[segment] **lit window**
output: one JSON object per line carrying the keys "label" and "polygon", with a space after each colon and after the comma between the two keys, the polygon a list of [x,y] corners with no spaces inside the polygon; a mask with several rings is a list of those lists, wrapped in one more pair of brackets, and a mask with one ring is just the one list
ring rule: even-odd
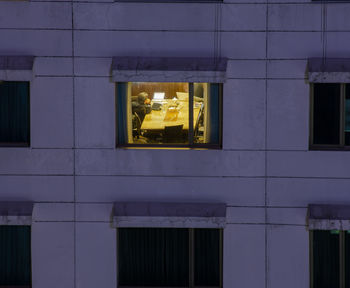
{"label": "lit window", "polygon": [[315,230],[309,233],[311,233],[311,266],[311,288],[330,288],[328,287],[341,288],[350,287],[350,274],[348,273],[350,266],[350,231],[328,230]]}
{"label": "lit window", "polygon": [[31,243],[30,239],[31,231],[31,226],[8,226],[0,226],[0,287],[31,287]]}
{"label": "lit window", "polygon": [[29,121],[29,82],[0,81],[0,146],[29,146],[29,132],[30,128]]}
{"label": "lit window", "polygon": [[148,146],[152,147],[163,146],[221,148],[222,96],[222,84],[214,83],[159,82],[119,82],[117,85],[117,144],[120,146]]}
{"label": "lit window", "polygon": [[164,228],[120,228],[117,230],[118,236],[118,287],[209,287],[222,287],[222,229]]}

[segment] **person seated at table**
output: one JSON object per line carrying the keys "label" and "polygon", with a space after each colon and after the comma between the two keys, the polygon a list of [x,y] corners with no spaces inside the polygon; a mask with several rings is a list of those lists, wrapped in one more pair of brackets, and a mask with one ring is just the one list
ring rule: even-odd
{"label": "person seated at table", "polygon": [[145,92],[141,92],[135,97],[133,96],[134,99],[132,99],[132,111],[133,113],[136,112],[140,118],[141,122],[142,123],[145,117],[145,115],[151,112],[151,104],[150,106],[151,101],[148,97],[148,94]]}

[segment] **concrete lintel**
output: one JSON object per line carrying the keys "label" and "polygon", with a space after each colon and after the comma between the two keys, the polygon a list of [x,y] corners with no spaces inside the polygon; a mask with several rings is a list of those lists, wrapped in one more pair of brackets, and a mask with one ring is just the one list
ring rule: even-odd
{"label": "concrete lintel", "polygon": [[226,217],[163,217],[150,217],[128,216],[114,216],[113,219],[113,227],[118,228],[125,227],[164,228],[224,228],[226,223]]}
{"label": "concrete lintel", "polygon": [[332,220],[350,220],[350,205],[333,205],[321,204],[323,205],[317,204],[310,204],[308,208],[309,215],[309,219]]}
{"label": "concrete lintel", "polygon": [[32,81],[34,77],[33,72],[34,71],[28,70],[0,70],[0,81]]}
{"label": "concrete lintel", "polygon": [[322,219],[324,220],[318,219],[309,219],[308,224],[308,229],[311,230],[350,230],[350,220],[336,220]]}
{"label": "concrete lintel", "polygon": [[317,204],[311,204],[308,208],[308,226],[310,230],[350,230],[350,205],[329,205],[325,204],[321,205]]}
{"label": "concrete lintel", "polygon": [[126,202],[122,203],[115,203],[114,208],[113,227],[148,227],[197,228],[221,228],[225,226],[226,220],[226,204],[206,203],[170,203],[136,202]]}
{"label": "concrete lintel", "polygon": [[226,73],[221,71],[158,71],[136,70],[113,70],[112,80],[115,82],[197,82],[220,83],[224,83],[226,79]]}
{"label": "concrete lintel", "polygon": [[0,56],[0,70],[33,70],[34,56],[24,56],[18,55],[20,56]]}
{"label": "concrete lintel", "polygon": [[120,82],[136,81],[159,82],[202,82],[221,83],[225,82],[227,65],[227,58],[194,58],[176,57],[172,58],[152,57],[114,57],[112,63],[112,75],[113,81]]}
{"label": "concrete lintel", "polygon": [[0,215],[0,225],[22,225],[31,225],[32,223],[32,216],[6,216]]}
{"label": "concrete lintel", "polygon": [[309,72],[309,82],[314,83],[350,83],[350,72]]}
{"label": "concrete lintel", "polygon": [[114,204],[114,216],[129,216],[152,217],[219,217],[226,217],[226,204],[220,203],[172,203],[150,202],[118,202]]}
{"label": "concrete lintel", "polygon": [[33,70],[34,56],[0,56],[0,81],[29,81],[33,80]]}
{"label": "concrete lintel", "polygon": [[350,83],[350,58],[308,58],[308,74],[309,82],[316,83]]}
{"label": "concrete lintel", "polygon": [[0,202],[0,225],[31,225],[32,221],[33,203],[31,202]]}

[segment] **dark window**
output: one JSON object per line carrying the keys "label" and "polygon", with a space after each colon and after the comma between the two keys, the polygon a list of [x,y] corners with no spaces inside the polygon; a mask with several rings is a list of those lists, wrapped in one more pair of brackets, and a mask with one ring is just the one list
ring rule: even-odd
{"label": "dark window", "polygon": [[30,226],[0,226],[0,287],[3,286],[9,287],[14,286],[18,286],[31,287],[31,232]]}
{"label": "dark window", "polygon": [[194,282],[195,286],[219,286],[220,280],[220,239],[220,235],[217,230],[213,229],[195,229],[194,232]]}
{"label": "dark window", "polygon": [[314,87],[314,102],[313,100],[314,108],[313,114],[314,120],[314,144],[339,144],[339,140],[340,110],[340,84],[315,84]]}
{"label": "dark window", "polygon": [[222,85],[217,83],[187,83],[169,82],[165,83],[155,82],[131,82],[127,83],[117,83],[116,112],[117,110],[117,145],[120,146],[178,147],[205,148],[212,148],[216,149],[221,148],[222,112]]}
{"label": "dark window", "polygon": [[311,148],[330,149],[347,149],[350,144],[350,85],[346,84],[326,83],[315,83],[312,90],[311,121],[311,136],[310,140]]}
{"label": "dark window", "polygon": [[29,146],[29,132],[30,128],[29,121],[29,82],[18,82],[0,81],[0,146],[10,146],[14,145],[19,146]]}
{"label": "dark window", "polygon": [[316,230],[311,232],[311,260],[311,269],[312,273],[311,278],[311,288],[327,288],[331,287],[336,288],[350,288],[350,231],[342,231],[336,230],[326,231]]}
{"label": "dark window", "polygon": [[174,228],[118,228],[118,287],[125,287],[201,287],[206,286],[217,287],[221,287],[221,229],[196,229]]}

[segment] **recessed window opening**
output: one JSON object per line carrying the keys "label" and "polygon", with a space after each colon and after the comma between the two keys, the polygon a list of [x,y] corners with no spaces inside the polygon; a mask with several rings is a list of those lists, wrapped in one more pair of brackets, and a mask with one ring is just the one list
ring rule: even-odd
{"label": "recessed window opening", "polygon": [[222,92],[222,85],[217,83],[156,82],[120,82],[116,84],[117,86],[117,94],[116,98],[117,112],[117,146],[144,146],[155,147],[159,146],[176,147],[197,147],[220,148],[221,144]]}
{"label": "recessed window opening", "polygon": [[330,83],[314,83],[311,87],[311,117],[310,144],[311,148],[332,149],[350,149],[350,84]]}
{"label": "recessed window opening", "polygon": [[0,81],[0,146],[29,146],[30,132],[30,124],[29,114],[30,110],[29,97],[29,82],[9,81]]}
{"label": "recessed window opening", "polygon": [[31,287],[31,226],[3,225],[5,226],[0,226],[0,287],[28,288]]}
{"label": "recessed window opening", "polygon": [[346,288],[350,287],[350,273],[348,272],[350,268],[350,231],[330,230],[314,230],[310,232],[310,251],[311,273],[310,277],[311,283],[311,288],[327,288],[331,287],[336,288]]}
{"label": "recessed window opening", "polygon": [[222,229],[207,229],[200,228],[196,229],[188,228],[117,228],[118,238],[118,288],[131,287],[181,287],[185,288],[206,287],[222,287]]}

